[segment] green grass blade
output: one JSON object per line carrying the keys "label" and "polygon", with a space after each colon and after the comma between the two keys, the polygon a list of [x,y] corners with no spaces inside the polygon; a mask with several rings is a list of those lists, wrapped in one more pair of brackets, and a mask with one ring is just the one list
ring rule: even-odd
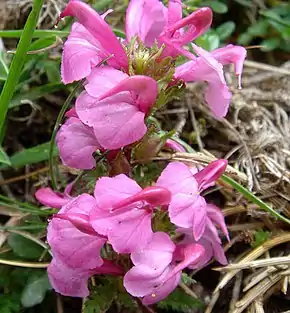
{"label": "green grass blade", "polygon": [[9,166],[11,166],[11,162],[8,156],[2,147],[0,145],[0,164],[5,164]]}
{"label": "green grass blade", "polygon": [[43,4],[43,0],[34,0],[32,10],[29,15],[27,20],[22,34],[19,41],[16,52],[11,64],[8,75],[3,88],[2,92],[0,96],[0,133],[2,130],[10,101],[13,96],[15,88],[19,80],[23,66],[25,63],[27,51],[28,51],[38,19],[39,15],[41,9]]}
{"label": "green grass blade", "polygon": [[222,179],[223,181],[229,184],[235,189],[243,195],[246,199],[255,204],[262,209],[266,211],[274,217],[290,225],[290,220],[279,213],[263,201],[257,197],[251,192],[247,189],[231,178],[223,174]]}
{"label": "green grass blade", "polygon": [[[15,168],[19,168],[25,166],[25,165],[34,164],[40,162],[49,160],[49,156],[50,142],[46,142],[37,146],[35,146],[31,148],[25,149],[14,154],[10,157],[11,166]],[[53,150],[53,156],[55,156],[59,153],[54,145]],[[8,166],[4,164],[0,166],[0,169],[4,169],[8,168]]]}
{"label": "green grass blade", "polygon": [[27,100],[34,101],[48,94],[50,94],[63,89],[66,89],[67,87],[61,83],[50,83],[48,84],[32,88],[29,91],[22,93],[15,94],[11,101],[10,100],[9,109],[22,105],[22,100]]}
{"label": "green grass blade", "polygon": [[[35,31],[32,36],[32,38],[42,38],[46,37],[57,36],[63,38],[68,36],[70,32],[71,31],[65,30],[35,30]],[[0,37],[5,38],[20,38],[23,32],[22,28],[19,30],[1,30],[0,33]],[[118,29],[113,29],[113,30],[117,37],[125,38],[125,35],[123,31]]]}

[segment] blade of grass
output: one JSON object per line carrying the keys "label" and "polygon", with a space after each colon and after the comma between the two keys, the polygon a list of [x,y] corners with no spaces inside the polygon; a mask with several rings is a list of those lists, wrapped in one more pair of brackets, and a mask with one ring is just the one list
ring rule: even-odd
{"label": "blade of grass", "polygon": [[[35,30],[35,31],[32,36],[32,38],[41,38],[55,36],[62,37],[60,38],[66,37],[69,35],[70,31],[66,30]],[[0,37],[5,38],[20,38],[23,32],[22,28],[19,30],[1,30],[0,33]],[[113,30],[117,37],[125,38],[125,35],[123,31],[118,29],[113,29]]]}
{"label": "blade of grass", "polygon": [[11,166],[11,162],[8,156],[2,147],[0,145],[0,164],[3,163],[9,166]]}
{"label": "blade of grass", "polygon": [[266,203],[257,197],[251,192],[240,184],[231,178],[223,174],[222,179],[223,181],[229,184],[235,189],[243,195],[246,199],[260,207],[262,209],[266,211],[274,217],[290,225],[290,220],[279,213],[271,207]]}
{"label": "blade of grass", "polygon": [[29,15],[27,20],[22,34],[19,41],[15,55],[11,63],[10,69],[2,91],[0,97],[0,132],[1,134],[10,101],[13,96],[15,88],[19,80],[23,66],[25,63],[27,51],[28,51],[38,19],[39,15],[41,9],[43,4],[43,0],[34,0],[32,9]]}
{"label": "blade of grass", "polygon": [[16,94],[12,99],[9,104],[9,109],[22,105],[22,100],[28,100],[26,99],[33,101],[38,99],[42,97],[47,94],[53,93],[60,90],[68,88],[66,86],[61,83],[51,83],[49,84],[48,84],[32,88],[27,92],[23,93]]}
{"label": "blade of grass", "polygon": [[[10,157],[11,166],[15,168],[19,168],[26,165],[33,164],[40,162],[45,161],[49,159],[50,147],[50,142],[47,142],[31,148],[25,149],[14,154]],[[58,153],[56,146],[54,144],[52,152],[53,156],[56,156]],[[7,169],[8,167],[9,166],[4,164],[0,166],[1,171],[3,169]]]}

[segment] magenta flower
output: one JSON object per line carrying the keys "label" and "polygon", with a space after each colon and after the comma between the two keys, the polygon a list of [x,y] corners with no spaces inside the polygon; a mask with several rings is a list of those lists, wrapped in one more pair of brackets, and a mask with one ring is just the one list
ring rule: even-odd
{"label": "magenta flower", "polygon": [[189,245],[185,245],[177,251],[175,245],[166,233],[158,232],[153,235],[152,240],[147,247],[140,251],[131,254],[131,257],[134,267],[128,271],[124,277],[124,286],[129,293],[136,297],[142,297],[142,304],[149,305],[159,301],[165,298],[176,288],[180,281],[182,270],[190,265],[196,264],[202,256],[204,252],[204,248],[197,244]]}
{"label": "magenta flower", "polygon": [[177,142],[171,139],[167,139],[164,146],[173,150],[173,151],[180,152],[186,152],[185,148]]}
{"label": "magenta flower", "polygon": [[199,9],[188,16],[182,19],[182,5],[181,0],[169,0],[168,9],[158,0],[131,0],[127,10],[126,19],[126,36],[128,43],[133,37],[138,36],[146,46],[151,47],[154,43],[158,43],[160,45],[165,44],[166,46],[162,56],[170,56],[175,57],[184,51],[181,47],[189,43],[205,32],[210,27],[212,20],[212,12],[210,8],[205,7]]}
{"label": "magenta flower", "polygon": [[[205,248],[205,252],[202,256],[197,264],[192,268],[201,268],[205,266],[212,258],[215,258],[220,264],[225,265],[228,263],[223,249],[221,240],[217,232],[216,227],[211,219],[209,219],[208,222],[210,226],[206,227],[204,232],[201,238],[197,241],[193,238],[192,230],[188,228],[187,229],[181,228],[176,231],[185,235],[183,240],[182,240],[181,244],[191,244],[196,243],[201,245]],[[228,237],[228,232],[225,225],[224,218],[218,208],[215,208],[218,213],[219,217],[218,222],[220,227],[222,227],[224,234]],[[209,210],[210,211],[212,205],[208,205],[207,209],[210,216]],[[191,266],[188,267],[191,268]]]}
{"label": "magenta flower", "polygon": [[74,24],[70,35],[64,46],[64,49],[62,61],[62,79],[65,84],[87,77],[91,72],[92,68],[98,64],[102,60],[106,58],[109,65],[114,67],[127,69],[128,61],[125,51],[117,37],[115,35],[110,27],[98,13],[87,4],[78,0],[70,0],[64,11],[61,14],[61,18],[68,16],[76,17],[79,22]]}
{"label": "magenta flower", "polygon": [[53,259],[47,269],[50,282],[54,290],[59,293],[65,296],[75,297],[79,297],[83,298],[89,296],[89,291],[87,286],[87,282],[90,277],[94,275],[123,275],[122,269],[109,260],[103,260],[102,265],[96,268],[90,269],[79,269],[71,268],[62,263],[58,259]]}
{"label": "magenta flower", "polygon": [[74,117],[70,117],[61,127],[58,132],[56,138],[57,147],[58,147],[61,159],[63,164],[70,167],[80,169],[92,169],[95,165],[95,160],[92,154],[97,150],[102,149],[95,136],[93,129],[82,123],[80,119]]}
{"label": "magenta flower", "polygon": [[52,250],[53,257],[69,267],[74,269],[85,270],[101,266],[103,261],[100,255],[100,250],[107,240],[106,237],[102,236],[95,232],[89,223],[89,216],[90,212],[96,205],[96,200],[91,196],[87,194],[82,194],[61,208],[61,210],[53,217],[48,226],[47,240]]}
{"label": "magenta flower", "polygon": [[224,171],[227,164],[227,160],[220,160],[213,162],[198,173],[194,175],[188,167],[184,163],[178,162],[173,162],[169,164],[161,174],[155,185],[166,188],[172,193],[172,199],[168,208],[170,221],[181,228],[191,228],[193,233],[194,238],[198,241],[202,236],[205,230],[206,226],[210,223],[208,217],[206,208],[207,206],[205,199],[199,194],[204,188],[212,185]]}
{"label": "magenta flower", "polygon": [[[90,75],[92,69],[101,61],[106,59],[108,64],[113,67],[127,71],[128,65],[128,58],[123,46],[115,35],[110,27],[104,20],[104,16],[101,16],[88,5],[78,0],[70,0],[64,11],[61,13],[61,17],[71,16],[76,17],[79,23],[75,23],[69,36],[64,46],[64,50],[62,60],[62,79],[64,83],[69,83],[86,77]],[[212,12],[210,8],[202,8],[194,12],[187,17],[182,19],[182,14],[181,1],[177,0],[170,0],[168,9],[158,0],[132,0],[129,5],[126,16],[126,34],[127,38],[125,42],[129,43],[134,36],[138,36],[146,46],[150,47],[156,42],[160,46],[165,43],[166,47],[162,56],[170,56],[174,57],[185,51],[181,47],[189,43],[207,30],[211,24],[212,18]]]}
{"label": "magenta flower", "polygon": [[47,187],[38,189],[35,194],[36,199],[41,203],[46,206],[59,209],[60,208],[65,205],[73,199],[70,195],[72,187],[72,184],[68,184],[63,193],[58,192],[54,192],[51,188]]}
{"label": "magenta flower", "polygon": [[107,177],[103,177],[97,181],[94,193],[96,199],[97,205],[92,211],[90,215],[90,222],[95,231],[102,235],[107,237],[114,250],[119,253],[131,253],[146,246],[151,240],[153,234],[151,224],[152,213],[154,208],[169,203],[171,197],[169,191],[160,187],[149,187],[142,190],[140,186],[133,180],[122,174],[111,178]]}
{"label": "magenta flower", "polygon": [[193,49],[198,55],[198,57],[191,56],[192,60],[177,67],[174,75],[176,80],[182,80],[186,82],[195,81],[206,81],[208,85],[205,94],[205,98],[209,107],[214,115],[218,118],[222,118],[227,114],[231,98],[231,94],[225,80],[223,72],[223,65],[233,63],[235,64],[236,72],[239,82],[239,88],[240,85],[243,63],[246,56],[246,49],[242,47],[238,46],[229,45],[211,52],[209,52],[193,44],[192,45]]}
{"label": "magenta flower", "polygon": [[82,122],[88,126],[93,128],[96,140],[105,149],[117,149],[137,141],[143,137],[147,130],[144,119],[151,107],[155,102],[158,92],[157,82],[150,77],[138,75],[129,77],[127,74],[112,68],[104,66],[104,67],[95,68],[92,73],[88,78],[88,84],[85,86],[86,90],[77,98],[76,105],[76,112]]}

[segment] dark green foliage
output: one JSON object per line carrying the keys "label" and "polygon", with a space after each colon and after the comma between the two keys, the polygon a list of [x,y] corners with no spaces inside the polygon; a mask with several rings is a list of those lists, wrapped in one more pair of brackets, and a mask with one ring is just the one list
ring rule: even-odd
{"label": "dark green foliage", "polygon": [[201,301],[190,296],[184,293],[184,291],[183,291],[178,288],[172,293],[164,300],[158,303],[157,302],[157,307],[163,309],[165,309],[170,312],[170,310],[176,312],[180,312],[178,313],[185,312],[183,313],[189,312],[190,309],[197,308],[202,309],[203,305]]}

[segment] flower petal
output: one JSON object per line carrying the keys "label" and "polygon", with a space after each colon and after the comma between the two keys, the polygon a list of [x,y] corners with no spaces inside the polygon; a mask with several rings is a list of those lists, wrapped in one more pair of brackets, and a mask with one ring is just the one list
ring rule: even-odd
{"label": "flower petal", "polygon": [[121,44],[118,39],[115,35],[110,27],[98,13],[92,8],[87,4],[81,1],[77,0],[71,0],[61,14],[61,18],[68,16],[72,16],[76,17],[79,22],[84,26],[108,53],[113,56],[106,62],[111,65],[115,67],[120,67],[127,68],[128,64],[128,60],[125,52]]}
{"label": "flower petal", "polygon": [[140,265],[146,265],[154,269],[164,269],[171,263],[173,254],[175,249],[175,245],[170,238],[169,235],[163,232],[157,232],[153,234],[152,241],[148,245],[148,246],[141,250],[131,254],[131,260],[135,266]]}
{"label": "flower petal", "polygon": [[68,203],[71,199],[70,197],[66,197],[63,195],[59,193],[53,191],[51,188],[47,187],[45,188],[41,188],[36,191],[35,196],[38,201],[44,205],[47,206],[54,208],[60,208],[64,205]]}
{"label": "flower petal", "polygon": [[89,127],[83,124],[79,119],[75,118],[69,118],[64,125],[63,124],[57,134],[56,140],[62,162],[66,165],[74,168],[83,169],[92,169],[95,165],[95,160],[92,154],[101,147],[94,134],[93,130]]}
{"label": "flower petal", "polygon": [[126,35],[128,43],[136,35],[142,40],[145,45],[149,47],[153,44],[160,34],[164,28],[166,23],[166,9],[162,3],[158,0],[131,0],[127,10],[126,17]]}
{"label": "flower petal", "polygon": [[[59,260],[67,266],[81,270],[88,269],[100,266],[103,262],[100,254],[100,250],[105,243],[106,239],[97,235],[89,235],[80,231],[70,222],[71,221],[54,218],[50,222],[48,228],[47,240],[52,249],[53,255]],[[70,202],[59,211],[60,214],[76,213],[87,214],[96,206],[96,202],[94,198],[86,193],[81,195]]]}
{"label": "flower petal", "polygon": [[154,290],[154,292],[150,294],[145,296],[141,302],[145,305],[150,305],[160,301],[164,299],[172,292],[173,292],[180,282],[181,278],[181,272],[178,272],[174,275],[164,283]]}
{"label": "flower petal", "polygon": [[163,171],[157,181],[155,185],[163,187],[167,189],[171,192],[173,197],[179,193],[191,195],[198,195],[198,184],[190,170],[184,163],[180,162],[171,162]]}
{"label": "flower petal", "polygon": [[103,60],[109,54],[103,51],[100,44],[91,34],[85,27],[78,23],[74,23],[72,26],[72,29],[69,36],[64,45],[64,51],[63,49],[61,68],[61,73],[62,81],[66,84],[72,83],[73,81],[77,81],[89,76],[93,67]]}
{"label": "flower petal", "polygon": [[65,296],[86,298],[89,294],[89,291],[87,287],[87,281],[92,274],[90,270],[82,271],[78,271],[74,269],[68,267],[56,259],[53,259],[49,266],[47,270],[49,279],[52,286],[55,291]]}
{"label": "flower petal", "polygon": [[83,92],[78,98],[76,104],[77,112],[81,120],[86,124],[94,128],[95,136],[102,147],[106,149],[118,149],[135,142],[139,140],[143,137],[147,130],[146,126],[144,122],[145,114],[138,109],[135,105],[130,103],[126,95],[120,94],[111,97],[104,100],[100,101],[92,97],[85,92]]}

